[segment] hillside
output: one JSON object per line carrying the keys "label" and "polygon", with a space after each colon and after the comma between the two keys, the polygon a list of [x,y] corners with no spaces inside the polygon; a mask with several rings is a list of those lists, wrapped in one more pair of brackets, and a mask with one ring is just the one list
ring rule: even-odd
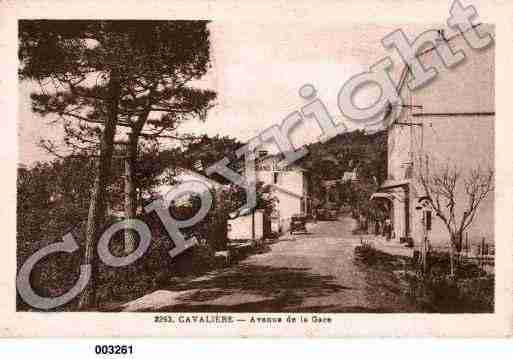
{"label": "hillside", "polygon": [[315,143],[307,146],[309,153],[298,163],[305,169],[309,171],[311,183],[311,195],[314,201],[314,205],[323,205],[325,201],[325,190],[322,185],[323,181],[341,179],[345,172],[356,169],[358,180],[357,182],[337,185],[334,196],[339,205],[347,205],[360,214],[365,207],[365,212],[370,211],[374,204],[369,201],[370,195],[378,189],[380,183],[385,180],[387,172],[386,159],[387,155],[386,140],[386,132],[382,131],[371,134],[365,134],[362,130],[338,135],[326,143]]}

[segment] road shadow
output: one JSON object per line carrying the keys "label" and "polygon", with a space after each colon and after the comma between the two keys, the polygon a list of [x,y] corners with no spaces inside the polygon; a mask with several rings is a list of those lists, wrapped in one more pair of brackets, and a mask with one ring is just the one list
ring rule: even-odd
{"label": "road shadow", "polygon": [[[181,291],[196,290],[196,292],[180,297],[180,303],[172,306],[159,309],[159,311],[182,311],[187,312],[200,311],[213,312],[245,311],[256,312],[283,311],[291,307],[298,308],[305,299],[315,297],[324,297],[343,290],[351,290],[352,288],[336,284],[333,276],[320,275],[309,272],[309,268],[295,268],[249,265],[241,264],[235,268],[226,270],[211,276],[206,276],[184,283],[174,283],[163,290]],[[232,300],[242,295],[253,296],[257,300],[247,303],[223,304],[223,297],[231,296]],[[216,303],[205,303],[215,301],[219,299]]]}

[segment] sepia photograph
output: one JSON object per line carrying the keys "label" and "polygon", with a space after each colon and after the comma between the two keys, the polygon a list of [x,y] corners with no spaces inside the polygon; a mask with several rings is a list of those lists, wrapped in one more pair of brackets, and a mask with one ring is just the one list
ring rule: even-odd
{"label": "sepia photograph", "polygon": [[[466,18],[454,8],[440,23],[361,23],[294,21],[181,20],[25,19],[18,20],[18,140],[16,232],[16,312],[156,312],[155,322],[171,322],[191,317],[171,317],[169,313],[205,313],[203,320],[234,321],[227,313],[320,313],[310,320],[333,321],[326,313],[495,313],[495,26]],[[284,319],[256,316],[265,323]]]}

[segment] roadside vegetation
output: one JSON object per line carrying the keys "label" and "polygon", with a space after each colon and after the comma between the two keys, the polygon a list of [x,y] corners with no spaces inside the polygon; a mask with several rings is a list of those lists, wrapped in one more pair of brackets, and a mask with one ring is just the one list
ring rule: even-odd
{"label": "roadside vegetation", "polygon": [[[37,294],[44,296],[60,296],[77,281],[85,243],[85,235],[90,195],[95,169],[94,159],[84,156],[69,156],[18,169],[17,188],[17,262],[18,270],[29,257],[43,247],[61,240],[63,235],[72,232],[81,249],[71,254],[54,254],[39,262],[32,273],[31,282]],[[226,264],[226,260],[215,257],[215,252],[226,250],[228,215],[243,205],[244,193],[240,188],[227,186],[219,190],[211,190],[214,198],[213,208],[201,222],[183,231],[186,236],[196,238],[199,244],[171,260],[168,253],[173,245],[156,213],[144,214],[138,213],[136,217],[145,221],[152,231],[152,243],[146,254],[130,266],[115,268],[99,263],[97,289],[99,311],[141,296],[167,283],[174,278],[195,275]],[[142,148],[137,163],[136,181],[140,192],[147,201],[157,195],[155,188],[164,183],[171,184],[175,182],[175,176],[160,176],[165,169],[192,168],[199,157],[207,164],[223,157],[225,152],[233,154],[232,148],[239,146],[239,142],[231,138],[202,136],[186,146],[157,152]],[[107,202],[112,209],[123,205],[123,163],[119,161],[113,161],[112,176],[107,188]],[[191,218],[200,203],[193,198],[187,204],[170,207],[171,214],[177,218]],[[267,194],[267,189],[259,185],[257,189],[257,209],[272,211],[273,201]],[[111,250],[114,255],[124,256],[124,234],[120,230],[111,241]],[[78,299],[56,310],[79,310]],[[124,219],[110,215],[104,219],[104,230],[114,222]],[[17,296],[17,310],[33,310]],[[139,209],[145,204],[139,203]]]}
{"label": "roadside vegetation", "polygon": [[387,272],[395,276],[397,289],[414,307],[414,312],[441,313],[494,313],[494,275],[486,272],[478,263],[464,262],[458,264],[455,276],[449,275],[451,268],[451,262],[449,253],[431,252],[428,257],[428,269],[427,273],[422,273],[420,263],[412,258],[393,255],[379,251],[369,242],[364,242],[355,248],[355,260],[369,271]]}

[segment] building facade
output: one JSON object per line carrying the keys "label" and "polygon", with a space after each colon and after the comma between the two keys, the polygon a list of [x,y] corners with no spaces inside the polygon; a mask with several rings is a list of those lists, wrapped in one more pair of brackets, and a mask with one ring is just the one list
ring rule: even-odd
{"label": "building facade", "polygon": [[[418,55],[419,60],[426,66],[437,64],[440,71],[432,82],[418,89],[410,90],[407,85],[412,76],[408,68],[404,69],[398,86],[403,102],[402,111],[388,126],[387,180],[382,184],[379,192],[373,195],[374,199],[387,201],[392,225],[392,239],[398,241],[412,241],[417,247],[426,235],[433,246],[448,246],[450,237],[444,223],[421,203],[427,194],[420,180],[426,171],[435,172],[447,166],[457,170],[460,175],[455,191],[455,206],[456,220],[462,216],[468,201],[464,186],[465,177],[473,170],[494,170],[494,129],[495,115],[494,92],[494,46],[480,50],[472,50],[460,33],[450,38],[441,37],[440,41],[446,41],[454,51],[463,50],[466,56],[462,63],[449,70],[442,66],[435,46]],[[492,242],[494,233],[494,195],[492,191],[478,208],[475,219],[465,234],[471,242],[482,241]],[[485,27],[486,31],[493,33],[493,28]],[[426,222],[427,216],[431,219],[428,228]],[[398,109],[394,109],[390,115],[396,115]]]}
{"label": "building facade", "polygon": [[311,201],[309,193],[309,180],[308,171],[296,165],[281,167],[279,164],[282,159],[278,156],[271,155],[258,158],[257,161],[256,173],[257,181],[264,183],[262,184],[272,186],[272,195],[276,199],[275,208],[275,212],[271,219],[272,230],[276,232],[284,232],[289,230],[291,217],[297,214],[310,214],[311,210]]}

